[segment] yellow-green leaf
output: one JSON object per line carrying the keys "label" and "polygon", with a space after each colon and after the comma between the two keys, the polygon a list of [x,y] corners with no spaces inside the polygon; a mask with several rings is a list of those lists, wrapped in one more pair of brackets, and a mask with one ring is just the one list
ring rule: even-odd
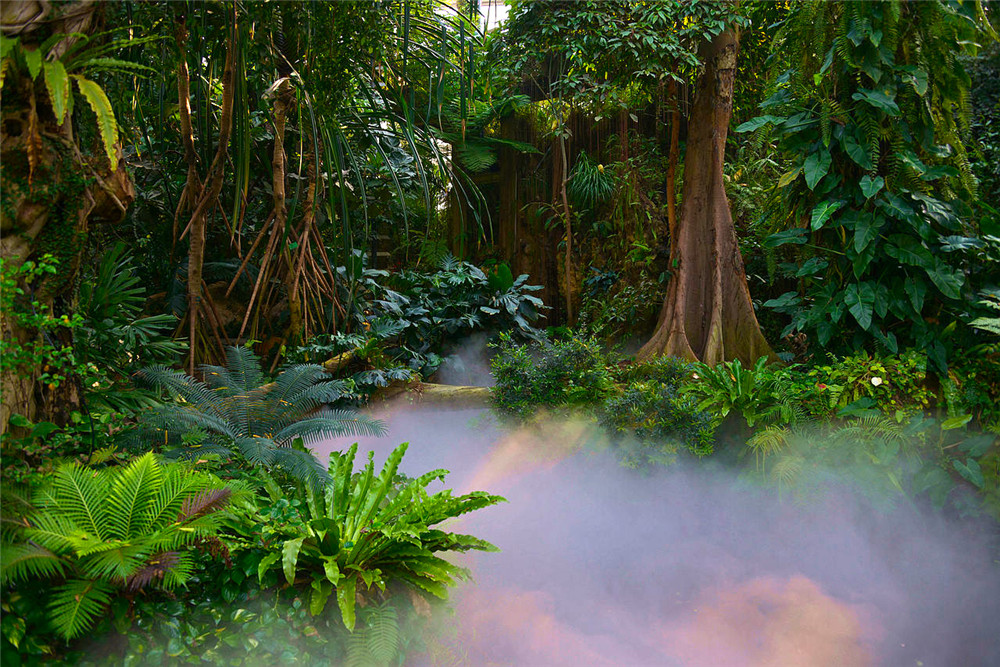
{"label": "yellow-green leaf", "polygon": [[64,121],[68,108],[67,101],[71,93],[69,78],[62,62],[56,61],[46,61],[43,65],[45,82],[57,121],[61,125]]}
{"label": "yellow-green leaf", "polygon": [[104,91],[98,84],[80,75],[72,75],[76,81],[78,88],[95,113],[106,153],[113,171],[117,168],[117,157],[116,146],[118,142],[118,130],[111,103]]}

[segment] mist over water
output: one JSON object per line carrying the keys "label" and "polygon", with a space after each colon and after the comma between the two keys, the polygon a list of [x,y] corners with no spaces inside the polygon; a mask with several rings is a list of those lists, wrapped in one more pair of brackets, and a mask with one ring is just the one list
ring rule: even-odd
{"label": "mist over water", "polygon": [[[377,414],[390,426],[387,437],[361,440],[361,450],[372,449],[379,464],[399,442],[411,442],[401,470],[413,476],[441,466],[452,471],[445,482],[457,492],[483,490],[504,495],[510,502],[470,514],[448,528],[490,539],[502,552],[470,555],[462,562],[473,571],[474,582],[460,587],[452,596],[457,631],[441,639],[415,664],[539,665],[1000,665],[1000,566],[983,533],[902,504],[879,507],[841,488],[802,501],[752,484],[710,461],[646,471],[625,470],[603,446],[597,429],[586,421],[552,420],[509,432],[497,426],[487,411],[397,408]],[[312,444],[320,457],[351,442],[330,440]]]}

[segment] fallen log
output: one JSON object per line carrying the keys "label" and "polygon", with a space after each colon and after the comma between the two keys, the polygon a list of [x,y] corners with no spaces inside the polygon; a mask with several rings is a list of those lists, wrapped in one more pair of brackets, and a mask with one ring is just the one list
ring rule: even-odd
{"label": "fallen log", "polygon": [[416,404],[460,408],[484,408],[490,405],[491,393],[488,387],[437,384],[433,383],[409,382],[397,382],[377,391],[372,397],[372,401],[385,401],[407,399]]}

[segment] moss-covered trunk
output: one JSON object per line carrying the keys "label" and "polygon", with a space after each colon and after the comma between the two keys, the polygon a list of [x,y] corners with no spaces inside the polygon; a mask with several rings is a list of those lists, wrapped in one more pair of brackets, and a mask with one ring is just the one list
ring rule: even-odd
{"label": "moss-covered trunk", "polygon": [[[46,362],[35,353],[16,360],[14,351],[34,349],[36,343],[59,347],[73,343],[68,330],[44,332],[33,326],[25,315],[59,317],[72,314],[74,283],[90,227],[97,221],[119,222],[134,197],[132,183],[117,159],[112,165],[105,155],[85,156],[75,141],[69,116],[60,124],[41,76],[33,80],[27,72],[8,66],[3,83],[3,104],[0,120],[0,254],[6,267],[17,267],[51,254],[58,266],[58,273],[17,287],[25,291],[24,302],[0,314],[0,333],[5,343],[6,357],[0,382],[0,434],[7,431],[11,414],[19,414],[33,421],[47,420],[59,423],[79,404],[79,389],[74,382],[38,383]],[[2,3],[0,19],[5,37],[19,37],[21,49],[33,50],[54,34],[68,35],[47,52],[47,57],[57,58],[82,35],[98,31],[101,4],[83,1],[55,7],[33,3]]]}

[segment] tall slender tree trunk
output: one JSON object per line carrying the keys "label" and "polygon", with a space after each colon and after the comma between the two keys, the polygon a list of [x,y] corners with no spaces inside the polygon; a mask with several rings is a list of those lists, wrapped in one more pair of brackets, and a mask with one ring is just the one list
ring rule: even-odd
{"label": "tall slender tree trunk", "polygon": [[[193,374],[196,363],[199,323],[203,308],[203,269],[209,214],[216,205],[222,188],[231,132],[235,88],[234,83],[234,73],[237,27],[234,4],[231,30],[227,39],[226,56],[222,80],[222,95],[217,148],[204,182],[199,182],[197,175],[197,166],[193,161],[191,130],[189,103],[185,96],[189,89],[186,64],[178,68],[178,88],[182,122],[182,134],[188,166],[188,180],[179,205],[179,211],[187,204],[191,209],[190,218],[181,237],[190,232],[188,255],[188,326],[189,346],[188,371]],[[177,39],[181,61],[186,59],[186,31],[183,26],[178,26]]]}
{"label": "tall slender tree trunk", "polygon": [[723,167],[726,139],[732,107],[733,87],[739,44],[738,32],[728,30],[703,46],[700,53],[705,67],[699,78],[690,117],[680,215],[673,238],[671,264],[674,271],[656,331],[637,356],[642,360],[663,354],[699,360],[712,364],[737,358],[749,365],[759,357],[774,355],[761,332],[754,312],[723,181]]}

